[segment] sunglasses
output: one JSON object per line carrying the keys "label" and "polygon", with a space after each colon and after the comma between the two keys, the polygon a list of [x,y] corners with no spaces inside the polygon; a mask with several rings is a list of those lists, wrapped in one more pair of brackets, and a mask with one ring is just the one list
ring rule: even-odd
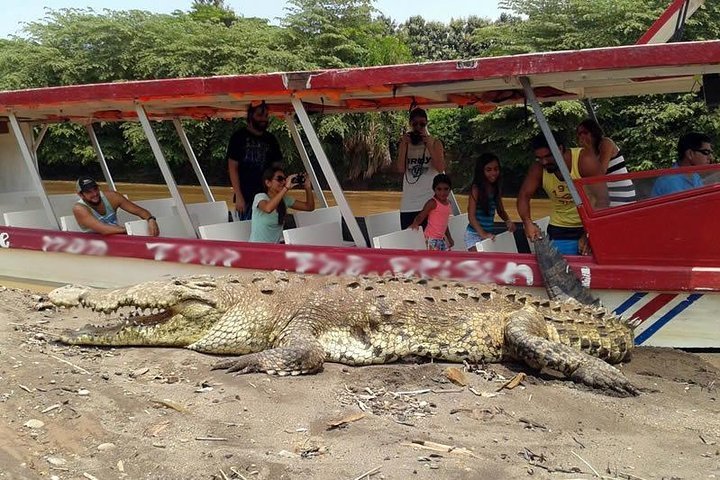
{"label": "sunglasses", "polygon": [[279,175],[274,178],[275,181],[282,183],[286,181],[286,177],[284,176]]}
{"label": "sunglasses", "polygon": [[706,156],[713,156],[714,154],[714,152],[712,150],[708,149],[691,149],[695,152],[696,152],[700,153]]}

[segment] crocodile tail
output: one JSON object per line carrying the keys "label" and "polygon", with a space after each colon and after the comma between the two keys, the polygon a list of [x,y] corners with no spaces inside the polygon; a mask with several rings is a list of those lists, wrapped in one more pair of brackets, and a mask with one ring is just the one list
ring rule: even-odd
{"label": "crocodile tail", "polygon": [[547,235],[534,242],[536,256],[543,278],[548,296],[552,300],[556,300],[563,301],[571,298],[583,304],[590,305],[599,305],[599,300],[592,295],[589,289],[583,286],[578,278],[570,269],[568,264],[564,258],[551,243]]}

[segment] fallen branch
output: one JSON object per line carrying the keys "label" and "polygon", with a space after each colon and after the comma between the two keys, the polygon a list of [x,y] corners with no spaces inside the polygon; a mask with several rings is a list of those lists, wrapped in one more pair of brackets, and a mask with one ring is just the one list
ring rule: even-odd
{"label": "fallen branch", "polygon": [[600,474],[594,468],[594,467],[585,460],[579,455],[578,454],[571,450],[571,453],[584,463],[593,473],[595,477],[602,478]]}
{"label": "fallen branch", "polygon": [[220,437],[195,437],[195,440],[200,441],[215,441],[222,442],[230,440],[228,438]]}
{"label": "fallen branch", "polygon": [[353,480],[361,480],[365,478],[369,478],[371,476],[376,474],[380,471],[381,467],[382,466],[378,466],[354,478]]}
{"label": "fallen branch", "polygon": [[53,355],[48,355],[52,358],[68,365],[69,365],[78,370],[82,373],[90,375],[92,373],[68,361]]}
{"label": "fallen branch", "polygon": [[441,452],[450,453],[457,453],[469,455],[475,458],[477,458],[475,454],[470,450],[463,447],[457,447],[455,446],[442,444],[430,441],[418,440],[414,440],[409,444],[405,443],[404,445],[418,447],[425,449]]}
{"label": "fallen branch", "polygon": [[432,389],[424,389],[420,390],[410,391],[388,392],[395,396],[395,397],[403,395],[409,396],[430,393],[432,392]]}

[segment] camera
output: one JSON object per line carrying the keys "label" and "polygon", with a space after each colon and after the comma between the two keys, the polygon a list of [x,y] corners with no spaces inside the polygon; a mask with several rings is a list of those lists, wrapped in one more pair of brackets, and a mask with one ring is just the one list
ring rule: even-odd
{"label": "camera", "polygon": [[301,185],[305,183],[306,177],[305,179],[305,174],[301,173],[302,174],[298,174],[293,178],[292,183],[296,185]]}
{"label": "camera", "polygon": [[413,145],[418,145],[423,142],[423,138],[422,134],[413,130],[413,131],[409,132],[409,134],[410,140]]}

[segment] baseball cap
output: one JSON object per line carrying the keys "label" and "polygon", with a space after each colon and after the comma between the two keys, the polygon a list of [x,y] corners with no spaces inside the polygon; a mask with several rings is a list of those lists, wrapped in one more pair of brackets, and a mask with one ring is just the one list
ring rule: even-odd
{"label": "baseball cap", "polygon": [[78,192],[91,190],[98,186],[96,182],[92,177],[86,176],[82,176],[77,180],[76,185],[76,191]]}

